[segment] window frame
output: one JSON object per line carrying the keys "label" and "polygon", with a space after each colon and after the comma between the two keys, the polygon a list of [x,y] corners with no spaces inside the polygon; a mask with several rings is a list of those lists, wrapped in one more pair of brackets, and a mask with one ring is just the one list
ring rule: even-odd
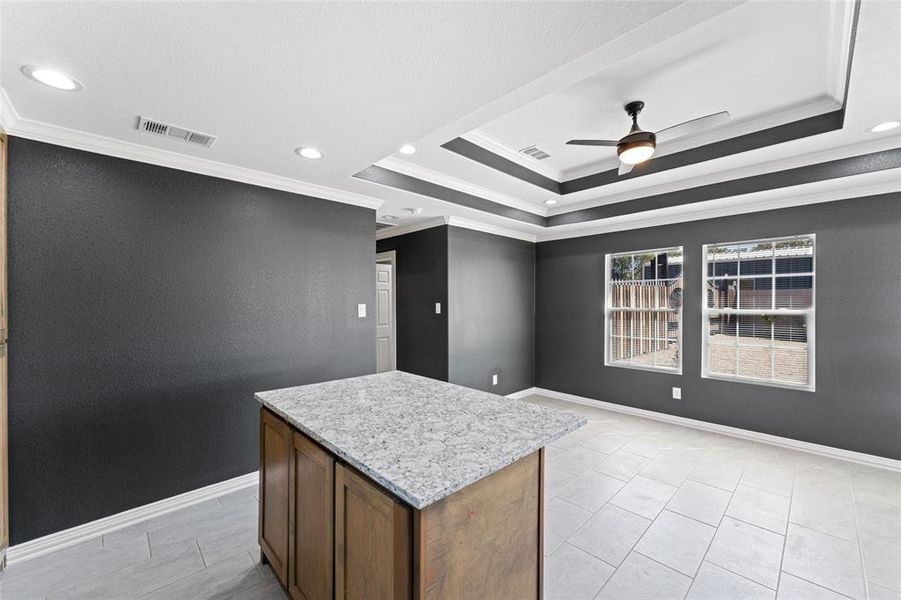
{"label": "window frame", "polygon": [[[816,293],[817,281],[816,270],[817,248],[816,233],[734,241],[702,244],[701,313],[702,328],[701,345],[701,378],[707,379],[801,391],[816,392],[815,346],[816,330]],[[809,273],[777,273],[775,266],[776,255],[774,251],[772,271],[768,276],[773,282],[773,293],[775,298],[777,276],[781,277],[802,276],[812,278],[810,307],[805,309],[779,309],[774,306],[770,309],[744,309],[736,308],[717,309],[708,307],[707,286],[708,281],[716,278],[714,266],[714,276],[707,276],[710,263],[708,258],[710,247],[783,242],[793,240],[810,240],[812,244],[811,269]],[[787,316],[796,315],[804,315],[807,320],[807,382],[803,384],[744,376],[713,373],[709,371],[709,360],[710,317],[717,314],[738,316],[767,314]],[[741,284],[737,283],[736,305],[739,306]],[[737,282],[742,281],[739,272],[734,278]],[[768,275],[748,278],[762,278]]]}
{"label": "window frame", "polygon": [[[685,295],[685,272],[686,258],[683,245],[678,245],[651,249],[605,253],[604,296],[604,367],[622,368],[678,376],[683,375],[683,326]],[[678,251],[682,255],[682,263],[683,299],[678,309],[630,309],[634,312],[675,312],[678,316],[678,367],[672,367],[635,364],[611,360],[611,341],[613,330],[611,317],[616,311],[628,312],[621,307],[612,307],[612,298],[611,263],[614,258],[647,254],[659,254]]]}

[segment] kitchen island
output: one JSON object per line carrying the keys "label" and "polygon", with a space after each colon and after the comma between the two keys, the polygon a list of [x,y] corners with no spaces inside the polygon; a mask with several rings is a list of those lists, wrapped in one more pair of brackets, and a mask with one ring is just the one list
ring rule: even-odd
{"label": "kitchen island", "polygon": [[263,556],[292,598],[305,600],[338,599],[541,599],[544,446],[585,424],[580,416],[397,371],[381,374],[258,393],[261,410],[260,433],[260,544]]}

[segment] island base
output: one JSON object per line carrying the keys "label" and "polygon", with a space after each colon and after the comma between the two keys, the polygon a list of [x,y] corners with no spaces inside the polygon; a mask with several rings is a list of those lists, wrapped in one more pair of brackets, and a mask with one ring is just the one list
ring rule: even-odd
{"label": "island base", "polygon": [[541,599],[542,593],[543,448],[421,510],[411,507],[339,459],[266,409],[261,409],[260,546],[269,566],[292,598],[306,600],[486,599]]}

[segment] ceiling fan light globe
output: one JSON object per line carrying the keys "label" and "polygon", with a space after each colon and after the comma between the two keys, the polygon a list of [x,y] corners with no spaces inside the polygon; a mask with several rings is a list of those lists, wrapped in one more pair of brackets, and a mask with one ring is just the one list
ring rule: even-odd
{"label": "ceiling fan light globe", "polygon": [[620,160],[624,163],[633,165],[641,163],[651,158],[655,151],[655,145],[649,141],[643,141],[624,144],[618,148],[618,153]]}

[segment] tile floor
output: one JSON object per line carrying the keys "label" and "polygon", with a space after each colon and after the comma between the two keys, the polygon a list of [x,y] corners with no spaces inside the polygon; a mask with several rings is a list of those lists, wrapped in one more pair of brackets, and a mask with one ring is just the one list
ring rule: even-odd
{"label": "tile floor", "polygon": [[[804,600],[837,599],[901,600],[901,475],[547,398],[532,397],[528,400],[585,414],[590,424],[548,448],[546,469],[545,596],[547,600],[674,598],[730,600],[751,599]],[[39,558],[10,566],[0,577],[0,598],[15,600],[83,599],[100,600],[124,598],[265,600],[286,598],[268,568],[258,565],[256,489],[250,487]]]}

